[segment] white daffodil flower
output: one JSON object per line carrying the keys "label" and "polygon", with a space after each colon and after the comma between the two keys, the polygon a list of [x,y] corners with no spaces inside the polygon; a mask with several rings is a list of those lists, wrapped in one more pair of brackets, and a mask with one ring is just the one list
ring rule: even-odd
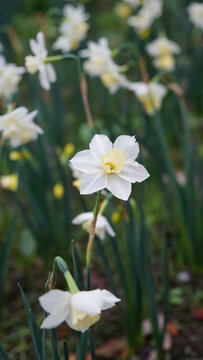
{"label": "white daffodil flower", "polygon": [[190,21],[198,28],[202,30],[203,30],[203,5],[202,3],[194,2],[189,5],[187,9],[188,11]]}
{"label": "white daffodil flower", "polygon": [[11,63],[7,63],[5,59],[1,54],[0,57],[0,97],[3,96],[1,97],[7,98],[15,93],[18,89],[18,84],[20,81],[22,77],[22,75],[25,71],[24,67],[19,67],[16,65]]}
{"label": "white daffodil flower", "polygon": [[108,41],[106,38],[102,38],[98,40],[98,43],[91,41],[88,42],[88,48],[80,51],[79,55],[83,58],[87,58],[89,59],[84,62],[84,69],[89,75],[94,76],[99,76],[103,74],[104,73],[108,73],[110,68],[114,67],[114,69],[116,68],[118,72],[121,68],[113,62],[112,57],[112,52],[110,48],[109,49]]}
{"label": "white daffodil flower", "polygon": [[102,311],[110,308],[114,306],[120,299],[114,296],[110,291],[97,289],[96,290],[86,291],[82,291],[72,294],[69,291],[53,290],[41,296],[39,299],[40,304],[45,311],[50,314],[46,317],[41,326],[41,328],[52,329],[50,328],[55,328],[65,321],[71,328],[78,331],[85,332],[88,328],[99,320]]}
{"label": "white daffodil flower", "polygon": [[165,86],[159,83],[150,83],[139,82],[135,83],[132,83],[129,87],[130,90],[134,91],[135,94],[139,100],[143,105],[144,108],[146,112],[150,115],[154,114],[155,111],[160,109],[161,107],[162,102],[163,98],[165,95],[167,90]]}
{"label": "white daffodil flower", "polygon": [[129,17],[127,21],[128,25],[132,26],[138,34],[142,37],[144,37],[146,33],[148,36],[148,32],[151,26],[155,19],[161,16],[162,10],[162,2],[159,0],[146,0],[143,4],[143,5],[136,15],[132,16]]}
{"label": "white daffodil flower", "polygon": [[169,70],[168,71],[173,70],[175,63],[174,59],[172,55],[178,55],[181,51],[179,45],[165,37],[160,37],[152,42],[146,46],[146,49],[149,55],[155,58],[154,63],[155,67],[158,68],[165,70]]}
{"label": "white daffodil flower", "polygon": [[62,23],[59,28],[60,35],[57,39],[53,46],[53,50],[60,50],[63,52],[68,52],[77,49],[81,41],[86,37],[89,26],[86,22],[89,18],[89,14],[85,13],[83,5],[79,5],[75,7],[71,5],[66,5],[63,10],[64,18]]}
{"label": "white daffodil flower", "polygon": [[31,55],[25,57],[25,64],[27,71],[31,74],[33,74],[39,71],[39,75],[40,83],[43,89],[48,90],[50,90],[50,84],[55,82],[56,80],[56,75],[55,70],[52,64],[46,63],[46,59],[48,56],[48,52],[46,48],[44,36],[43,32],[39,32],[36,37],[36,40],[32,39],[30,41],[30,47],[34,55],[35,56]]}
{"label": "white daffodil flower", "polygon": [[108,71],[101,74],[100,77],[102,84],[108,89],[110,94],[114,94],[118,89],[122,87],[124,88],[128,88],[129,84],[129,82],[126,77],[122,74],[119,73],[119,69],[120,70],[123,68],[119,66],[112,62],[113,63],[109,63],[109,67]]}
{"label": "white daffodil flower", "polygon": [[79,192],[80,190],[80,181],[82,174],[82,172],[77,170],[78,169],[75,169],[73,165],[69,162],[69,166],[72,172],[72,174],[75,179],[72,183],[74,187],[75,186],[78,190]]}
{"label": "white daffodil flower", "polygon": [[89,150],[80,151],[70,161],[75,168],[83,173],[81,179],[80,194],[91,194],[105,188],[118,198],[124,200],[128,200],[131,192],[132,183],[144,181],[150,175],[144,167],[134,160],[137,158],[139,151],[139,146],[134,136],[122,135],[117,138],[113,145],[107,136],[96,134],[93,138],[89,146]]}
{"label": "white daffodil flower", "polygon": [[[98,215],[97,218],[96,225],[96,229],[95,234],[102,240],[104,240],[106,232],[112,237],[116,236],[114,231],[110,225],[107,219],[102,215]],[[91,228],[91,224],[94,216],[93,212],[85,212],[87,213],[83,213],[77,216],[72,220],[72,224],[76,225],[80,225],[82,224],[83,229],[90,233]]]}
{"label": "white daffodil flower", "polygon": [[143,10],[141,9],[138,13],[137,15],[131,16],[128,18],[127,23],[128,25],[133,27],[135,31],[137,31],[140,36],[142,36],[143,33],[150,28],[153,21],[153,19],[148,11]]}
{"label": "white daffodil flower", "polygon": [[0,116],[0,132],[2,132],[2,139],[9,139],[12,147],[17,147],[30,141],[37,139],[38,135],[43,133],[43,130],[37,125],[33,121],[33,120],[39,111],[35,110],[28,114],[28,109],[24,107],[20,107],[4,115]]}

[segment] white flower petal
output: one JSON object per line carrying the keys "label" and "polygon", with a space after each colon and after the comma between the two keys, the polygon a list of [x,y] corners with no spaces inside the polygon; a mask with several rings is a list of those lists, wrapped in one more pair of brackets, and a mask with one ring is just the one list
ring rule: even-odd
{"label": "white flower petal", "polygon": [[55,328],[60,325],[63,321],[65,321],[67,317],[70,310],[67,307],[67,312],[61,312],[54,314],[49,315],[46,317],[42,323],[41,328],[49,329],[54,328]]}
{"label": "white flower petal", "polygon": [[127,162],[126,160],[124,167],[119,175],[121,178],[127,181],[132,183],[144,181],[146,179],[150,176],[145,167],[137,162],[128,160]]}
{"label": "white flower petal", "polygon": [[121,299],[120,299],[115,296],[110,292],[107,290],[101,290],[101,295],[103,299],[102,311],[103,310],[105,310],[110,308],[114,306],[115,304],[116,303],[121,301]]}
{"label": "white flower petal", "polygon": [[78,310],[87,314],[92,315],[100,314],[102,309],[103,301],[102,297],[100,296],[101,290],[97,289],[98,290],[85,291],[81,291],[73,295],[71,301],[72,305]]}
{"label": "white flower petal", "polygon": [[81,178],[80,185],[80,194],[87,195],[87,194],[91,194],[100,190],[104,189],[106,184],[106,177],[103,172],[104,171],[100,170],[95,173],[89,174],[83,174]]}
{"label": "white flower petal", "polygon": [[109,152],[112,148],[112,143],[107,136],[103,135],[96,134],[92,139],[89,145],[90,149],[91,150],[97,154],[100,158],[103,155],[108,154]]}
{"label": "white flower petal", "polygon": [[117,138],[113,144],[113,148],[120,148],[127,159],[135,160],[139,152],[139,147],[138,142],[136,142],[135,136],[122,135],[118,137]]}
{"label": "white flower petal", "polygon": [[93,218],[93,213],[91,212],[87,212],[85,213],[79,214],[79,215],[75,217],[72,221],[72,224],[77,225],[81,224],[86,221],[94,219]]}
{"label": "white flower petal", "polygon": [[93,151],[89,150],[85,150],[78,152],[70,161],[70,162],[77,170],[81,171],[86,174],[94,172],[101,169],[101,162]]}
{"label": "white flower petal", "polygon": [[60,308],[60,306],[63,306],[66,301],[68,305],[68,300],[70,296],[70,293],[67,291],[56,290],[58,289],[55,290],[52,290],[48,292],[40,297],[39,296],[39,301],[41,306],[45,311],[49,313],[56,312],[57,308]]}
{"label": "white flower petal", "polygon": [[131,183],[123,179],[117,175],[111,174],[108,178],[107,186],[106,187],[113,195],[122,200],[128,200],[128,199],[130,195],[132,186]]}
{"label": "white flower petal", "polygon": [[52,64],[47,64],[46,67],[49,80],[49,81],[53,83],[56,82],[56,73],[54,68]]}

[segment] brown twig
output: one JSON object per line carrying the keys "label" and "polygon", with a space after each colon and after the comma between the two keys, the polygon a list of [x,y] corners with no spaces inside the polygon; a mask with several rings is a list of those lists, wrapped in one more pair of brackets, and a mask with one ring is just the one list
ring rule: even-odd
{"label": "brown twig", "polygon": [[80,85],[81,94],[83,103],[86,116],[88,125],[91,129],[94,127],[94,124],[88,100],[88,92],[86,79],[85,74],[82,74],[82,77]]}

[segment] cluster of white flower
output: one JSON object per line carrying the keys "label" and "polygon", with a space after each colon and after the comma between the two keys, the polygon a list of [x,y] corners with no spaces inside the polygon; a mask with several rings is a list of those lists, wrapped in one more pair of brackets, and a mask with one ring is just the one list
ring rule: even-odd
{"label": "cluster of white flower", "polygon": [[19,67],[16,65],[11,63],[7,63],[5,59],[1,54],[0,57],[0,97],[2,97],[6,99],[10,96],[12,96],[18,89],[18,84],[20,81],[22,77],[22,75],[25,71],[24,67]]}
{"label": "cluster of white flower", "polygon": [[148,54],[154,58],[154,65],[156,68],[168,71],[174,70],[175,62],[173,55],[178,55],[181,51],[179,45],[174,42],[163,36],[155,40],[147,45],[146,48]]}
{"label": "cluster of white flower", "polygon": [[111,94],[115,93],[120,87],[127,87],[128,81],[125,76],[121,74],[123,68],[114,62],[112,56],[112,52],[108,44],[108,40],[105,38],[100,38],[97,43],[92,41],[88,42],[88,48],[80,51],[80,57],[88,59],[84,63],[84,70],[90,75],[94,77],[99,76],[104,86],[108,88]]}
{"label": "cluster of white flower", "polygon": [[57,50],[61,50],[62,52],[66,52],[77,49],[80,43],[86,36],[89,26],[86,21],[89,19],[89,15],[85,13],[83,5],[79,5],[75,7],[71,5],[65,5],[63,11],[64,17],[61,24],[59,28],[60,35],[54,44],[53,49]]}
{"label": "cluster of white flower", "polygon": [[37,139],[38,135],[43,133],[43,130],[37,125],[33,121],[38,112],[39,111],[35,110],[30,113],[29,114],[27,108],[23,107],[20,107],[4,115],[0,116],[0,132],[2,132],[2,138],[6,140],[6,139],[10,140],[11,147],[17,147],[21,145],[31,141]]}
{"label": "cluster of white flower", "polygon": [[127,20],[128,25],[132,26],[141,38],[142,37],[147,37],[149,33],[149,30],[152,24],[157,18],[161,16],[162,12],[162,5],[163,5],[161,0],[145,0],[142,6],[136,14],[129,17]]}
{"label": "cluster of white flower", "polygon": [[195,3],[191,3],[188,7],[188,12],[190,20],[196,27],[202,30],[203,30],[203,4],[201,3],[193,2]]}

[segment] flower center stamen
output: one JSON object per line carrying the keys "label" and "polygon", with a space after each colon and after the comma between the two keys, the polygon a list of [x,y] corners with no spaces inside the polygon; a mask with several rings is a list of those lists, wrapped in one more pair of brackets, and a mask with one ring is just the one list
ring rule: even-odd
{"label": "flower center stamen", "polygon": [[115,149],[111,149],[108,155],[102,155],[102,167],[105,173],[107,174],[116,173],[120,173],[124,166],[124,163],[126,159],[125,155],[123,153],[120,148],[113,148]]}

